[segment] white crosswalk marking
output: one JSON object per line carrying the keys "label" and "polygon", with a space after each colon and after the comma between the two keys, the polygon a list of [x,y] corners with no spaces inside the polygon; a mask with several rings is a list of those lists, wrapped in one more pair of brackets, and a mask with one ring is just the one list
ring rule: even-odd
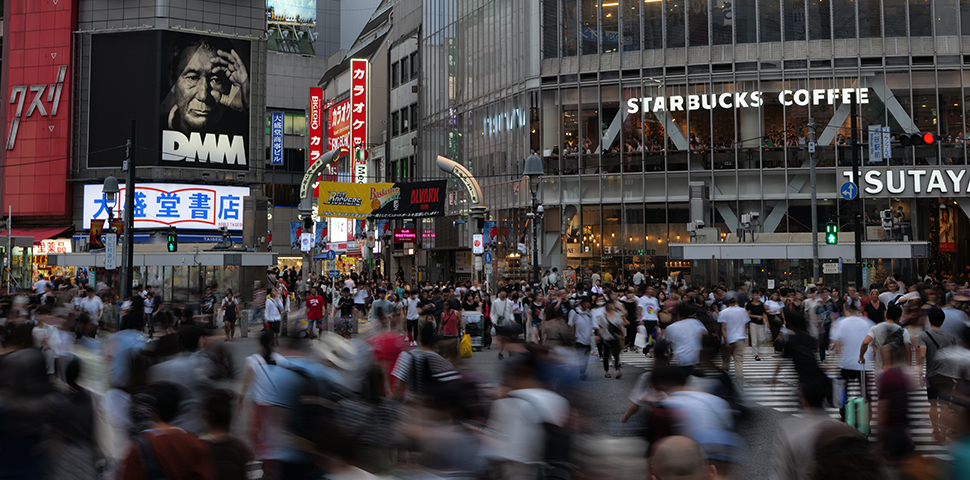
{"label": "white crosswalk marking", "polygon": [[[771,347],[763,347],[759,350],[762,361],[755,361],[751,350],[745,352],[744,369],[745,384],[743,391],[747,403],[751,403],[794,415],[802,415],[803,410],[797,392],[798,378],[790,360],[775,355]],[[909,418],[912,438],[918,452],[935,457],[947,458],[947,448],[938,444],[932,437],[932,428],[928,415],[929,405],[926,395],[926,388],[918,385],[915,366],[910,369],[913,389],[910,393]],[[623,364],[648,370],[653,367],[654,360],[643,355],[627,352],[620,357]],[[875,440],[878,429],[875,423],[878,402],[876,401],[875,379],[874,375],[867,375],[868,388],[872,402],[873,431],[870,438]],[[841,377],[839,367],[840,355],[830,353],[822,367],[830,377]],[[862,395],[857,382],[849,382],[848,393],[850,397]],[[827,407],[826,412],[835,419],[841,419],[838,409]],[[779,363],[781,367],[774,384],[772,378]],[[733,361],[729,373],[734,374]]]}

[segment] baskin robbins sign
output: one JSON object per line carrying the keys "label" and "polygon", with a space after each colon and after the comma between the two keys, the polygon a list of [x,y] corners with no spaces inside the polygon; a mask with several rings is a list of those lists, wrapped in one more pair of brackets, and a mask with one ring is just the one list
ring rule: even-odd
{"label": "baskin robbins sign", "polygon": [[443,216],[444,212],[444,193],[446,181],[398,183],[365,183],[359,184],[340,182],[321,182],[318,215],[322,217],[366,218],[381,219],[427,217]]}
{"label": "baskin robbins sign", "polygon": [[[627,113],[636,114],[640,112],[654,112],[696,110],[711,110],[717,108],[729,109],[748,108],[758,108],[765,104],[766,92],[760,91],[749,92],[729,92],[718,94],[664,96],[633,98],[627,100]],[[842,88],[841,89],[783,90],[777,94],[777,101],[784,106],[833,105],[855,101],[861,104],[869,104],[869,88]]]}

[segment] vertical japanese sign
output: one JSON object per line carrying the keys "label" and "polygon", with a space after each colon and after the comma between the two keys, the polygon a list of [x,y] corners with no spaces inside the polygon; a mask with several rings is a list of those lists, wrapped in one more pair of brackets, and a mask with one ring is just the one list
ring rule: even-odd
{"label": "vertical japanese sign", "polygon": [[354,180],[355,183],[366,183],[367,177],[366,153],[357,154],[362,150],[366,151],[368,108],[367,110],[369,79],[369,62],[365,59],[351,59],[351,150]]}
{"label": "vertical japanese sign", "polygon": [[273,112],[271,122],[271,165],[283,165],[283,146],[284,124],[284,114],[281,112]]}
{"label": "vertical japanese sign", "polygon": [[309,162],[311,166],[322,156],[323,150],[323,146],[322,142],[323,138],[323,90],[319,87],[312,87],[310,90],[309,113]]}

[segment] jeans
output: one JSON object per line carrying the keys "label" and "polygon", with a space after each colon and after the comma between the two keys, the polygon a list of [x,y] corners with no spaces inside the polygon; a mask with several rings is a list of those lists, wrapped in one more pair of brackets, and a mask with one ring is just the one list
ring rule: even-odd
{"label": "jeans", "polygon": [[829,320],[824,320],[819,328],[818,339],[818,345],[820,362],[824,362],[826,357],[826,352],[829,345],[829,336],[832,322]]}
{"label": "jeans", "polygon": [[735,369],[735,376],[738,382],[744,384],[743,367],[744,352],[747,346],[747,339],[742,339],[725,346],[722,355],[722,369],[729,372],[730,362],[733,358]]}
{"label": "jeans", "polygon": [[621,344],[620,339],[615,339],[611,340],[603,340],[602,343],[603,347],[602,358],[604,369],[608,374],[609,368],[610,357],[612,356],[614,360],[614,367],[618,372],[620,369],[620,354]]}

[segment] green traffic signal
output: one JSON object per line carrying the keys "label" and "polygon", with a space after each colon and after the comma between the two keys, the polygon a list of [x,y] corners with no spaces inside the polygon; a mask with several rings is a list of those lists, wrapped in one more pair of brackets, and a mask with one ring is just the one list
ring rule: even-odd
{"label": "green traffic signal", "polygon": [[826,244],[838,244],[838,225],[831,222],[826,225]]}
{"label": "green traffic signal", "polygon": [[172,232],[168,234],[167,243],[167,252],[178,252],[178,238],[176,233]]}

